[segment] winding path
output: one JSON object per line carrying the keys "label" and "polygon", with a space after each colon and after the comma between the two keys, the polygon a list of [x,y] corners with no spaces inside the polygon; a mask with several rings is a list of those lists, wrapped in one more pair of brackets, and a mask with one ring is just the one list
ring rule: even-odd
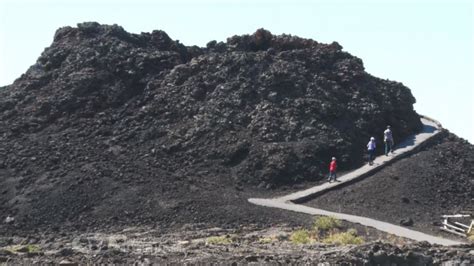
{"label": "winding path", "polygon": [[423,129],[420,133],[411,136],[397,146],[395,153],[388,156],[380,156],[375,159],[373,166],[365,165],[345,175],[338,178],[339,182],[326,183],[280,197],[268,199],[250,198],[249,202],[261,206],[277,208],[314,215],[319,215],[332,216],[339,219],[372,227],[388,233],[418,241],[427,241],[432,244],[451,245],[463,244],[461,242],[447,239],[426,234],[400,226],[381,221],[375,220],[370,218],[328,211],[297,204],[305,201],[310,198],[314,198],[328,190],[330,190],[349,182],[354,182],[367,176],[370,175],[391,163],[415,152],[425,141],[441,132],[442,126],[436,121],[426,117],[420,117],[423,124]]}

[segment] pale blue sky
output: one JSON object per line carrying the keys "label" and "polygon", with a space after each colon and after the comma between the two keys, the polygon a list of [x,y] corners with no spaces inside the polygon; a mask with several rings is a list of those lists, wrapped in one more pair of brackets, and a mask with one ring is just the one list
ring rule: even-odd
{"label": "pale blue sky", "polygon": [[437,119],[452,132],[474,143],[474,71],[473,18],[474,6],[472,1],[274,1],[159,1],[134,0],[94,1],[0,0],[0,85],[10,84],[33,64],[44,48],[51,44],[55,30],[63,25],[75,26],[78,22],[93,21],[108,24],[116,23],[124,27],[126,31],[137,33],[160,29],[166,31],[172,39],[177,39],[186,45],[204,46],[210,40],[224,41],[228,36],[252,33],[257,29],[263,27],[275,34],[285,33],[313,39],[326,43],[337,41],[350,53],[362,59],[368,72],[379,77],[399,81],[409,87],[417,100],[415,108],[418,112]]}

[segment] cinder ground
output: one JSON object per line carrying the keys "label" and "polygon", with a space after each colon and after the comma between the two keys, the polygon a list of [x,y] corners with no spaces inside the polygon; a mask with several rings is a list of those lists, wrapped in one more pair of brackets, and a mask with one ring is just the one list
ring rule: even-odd
{"label": "cinder ground", "polygon": [[65,234],[41,235],[41,234],[0,238],[0,262],[15,264],[36,263],[40,264],[51,263],[123,263],[127,264],[140,263],[258,263],[270,263],[299,264],[325,262],[346,265],[374,263],[394,263],[416,265],[437,264],[443,262],[459,262],[469,263],[474,262],[473,245],[454,247],[433,246],[426,243],[416,243],[371,229],[344,222],[341,229],[356,228],[359,235],[365,239],[366,244],[341,246],[321,243],[305,244],[296,244],[290,241],[290,235],[296,228],[281,225],[264,228],[252,225],[229,229],[207,228],[201,224],[188,224],[173,233],[163,233],[160,229],[144,228],[129,228],[116,232],[100,233]]}

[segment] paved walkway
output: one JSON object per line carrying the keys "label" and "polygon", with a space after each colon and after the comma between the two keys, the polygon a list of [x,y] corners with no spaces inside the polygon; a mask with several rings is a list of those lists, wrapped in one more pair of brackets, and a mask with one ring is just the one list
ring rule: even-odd
{"label": "paved walkway", "polygon": [[281,197],[270,199],[262,199],[252,198],[248,201],[252,203],[263,206],[277,208],[314,215],[323,215],[335,217],[339,219],[372,227],[385,232],[418,241],[427,241],[434,244],[449,245],[463,244],[460,242],[451,240],[426,234],[400,226],[364,217],[340,213],[333,212],[301,205],[294,203],[302,202],[310,198],[313,198],[330,189],[333,189],[348,182],[353,182],[372,174],[376,171],[392,162],[410,154],[425,141],[430,138],[439,133],[441,129],[441,125],[437,122],[428,118],[422,117],[423,129],[420,133],[409,137],[404,141],[396,146],[395,153],[388,156],[379,156],[374,161],[374,165],[365,165],[345,175],[338,178],[339,182],[326,183]]}

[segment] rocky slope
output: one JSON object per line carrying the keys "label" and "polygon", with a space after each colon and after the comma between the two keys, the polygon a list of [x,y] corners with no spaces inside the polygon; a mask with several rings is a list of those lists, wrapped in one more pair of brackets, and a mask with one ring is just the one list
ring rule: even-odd
{"label": "rocky slope", "polygon": [[[402,159],[361,181],[341,189],[330,191],[305,204],[324,209],[369,217],[396,224],[406,221],[412,221],[407,224],[418,230],[434,235],[440,234],[441,216],[461,213],[474,215],[474,146],[448,132],[443,132],[432,141],[430,145],[412,156]],[[454,237],[454,235],[446,233],[444,237]],[[467,219],[464,223],[471,223]]]}
{"label": "rocky slope", "polygon": [[418,131],[421,125],[413,106],[415,100],[408,89],[400,83],[376,78],[365,72],[362,61],[346,52],[337,43],[327,44],[288,35],[275,36],[262,28],[251,35],[229,37],[225,43],[212,41],[204,48],[183,45],[173,40],[163,31],[131,35],[118,26],[83,23],[74,28],[65,26],[56,32],[52,45],[47,48],[32,67],[11,85],[0,89],[0,214],[14,216],[16,228],[100,227],[136,223],[156,223],[164,227],[193,219],[199,222],[234,223],[249,221],[269,223],[287,215],[262,215],[260,208],[247,206],[246,199],[249,195],[272,193],[264,190],[304,181],[320,180],[325,174],[330,156],[338,157],[341,170],[354,168],[363,162],[365,144],[370,136],[379,137],[388,123],[395,129],[395,139],[401,139]]}

